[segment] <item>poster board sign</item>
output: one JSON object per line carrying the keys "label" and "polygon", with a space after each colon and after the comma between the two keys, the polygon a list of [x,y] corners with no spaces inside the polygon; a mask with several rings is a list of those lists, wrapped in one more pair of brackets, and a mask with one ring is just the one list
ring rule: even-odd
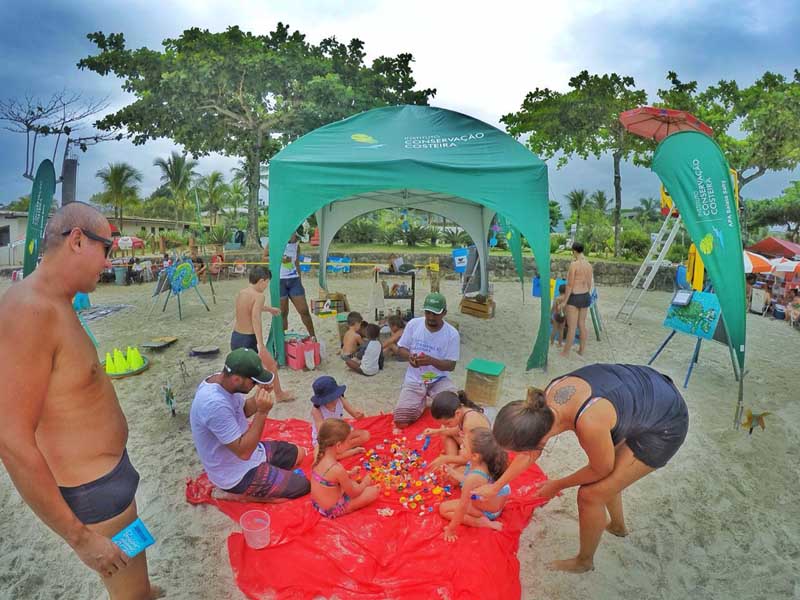
{"label": "poster board sign", "polygon": [[169,279],[171,288],[173,294],[179,294],[183,291],[190,289],[198,285],[198,279],[192,261],[183,261],[167,269],[167,278]]}
{"label": "poster board sign", "polygon": [[453,260],[454,264],[454,271],[457,273],[462,273],[466,272],[468,259],[468,248],[457,248],[452,251]]}
{"label": "poster board sign", "polygon": [[685,334],[708,340],[714,339],[721,315],[720,304],[716,294],[708,292],[694,292],[691,297],[691,301],[685,306],[670,304],[663,324],[666,327]]}

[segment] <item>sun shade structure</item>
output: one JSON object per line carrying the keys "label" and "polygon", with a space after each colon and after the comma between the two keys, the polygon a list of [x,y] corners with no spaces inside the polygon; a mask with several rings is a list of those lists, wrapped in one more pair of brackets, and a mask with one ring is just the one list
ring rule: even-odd
{"label": "sun shade structure", "polygon": [[790,241],[774,237],[768,237],[761,240],[748,248],[748,250],[773,257],[784,257],[790,259],[800,258],[800,244],[795,243]]}
{"label": "sun shade structure", "polygon": [[620,121],[627,130],[640,136],[659,142],[669,135],[682,131],[698,131],[712,137],[713,132],[710,127],[688,112],[672,109],[652,107],[640,107],[620,113]]}
{"label": "sun shade structure", "polygon": [[746,274],[755,273],[767,273],[772,272],[774,266],[768,259],[758,254],[746,250],[743,251],[744,267],[744,271]]}
{"label": "sun shade structure", "polygon": [[[422,106],[396,106],[372,110],[320,128],[293,142],[270,161],[269,253],[272,271],[277,274],[283,250],[293,231],[311,214],[316,214],[320,231],[320,262],[324,265],[331,240],[340,228],[355,217],[377,209],[397,207],[417,208],[438,214],[461,225],[475,241],[482,267],[482,284],[485,288],[488,251],[486,237],[495,213],[529,240],[542,279],[550,278],[548,182],[546,165],[524,146],[500,130],[472,117],[445,109]],[[539,331],[526,367],[546,367],[550,297],[542,297]],[[283,362],[283,337],[280,317],[274,317],[269,344],[276,357]],[[272,302],[278,303],[279,281],[276,276],[271,283]],[[320,284],[325,285],[325,269],[321,269]]]}

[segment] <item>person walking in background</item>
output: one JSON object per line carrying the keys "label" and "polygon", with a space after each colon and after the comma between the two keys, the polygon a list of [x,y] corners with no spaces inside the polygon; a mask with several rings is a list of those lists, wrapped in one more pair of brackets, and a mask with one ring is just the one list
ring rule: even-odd
{"label": "person walking in background", "polygon": [[578,329],[580,341],[578,355],[584,355],[588,334],[586,326],[586,316],[591,303],[591,293],[593,285],[593,273],[591,265],[584,256],[584,247],[582,243],[576,242],[572,245],[573,259],[568,271],[566,288],[564,299],[567,325],[566,330],[565,345],[560,355],[564,357],[568,356]]}
{"label": "person walking in background", "polygon": [[[288,327],[289,305],[290,300],[295,307],[308,333],[312,338],[316,337],[315,331],[300,274],[298,232],[294,232],[286,246],[281,260],[280,271],[280,303],[284,332]],[[265,262],[269,262],[269,255],[268,246],[265,246],[263,258]]]}

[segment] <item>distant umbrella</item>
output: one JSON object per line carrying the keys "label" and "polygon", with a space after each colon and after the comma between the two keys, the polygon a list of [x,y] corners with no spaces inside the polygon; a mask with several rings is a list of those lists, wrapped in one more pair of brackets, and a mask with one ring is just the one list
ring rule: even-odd
{"label": "distant umbrella", "polygon": [[624,127],[630,132],[645,138],[652,139],[659,142],[672,133],[683,131],[698,131],[710,136],[714,133],[710,127],[686,111],[663,108],[649,107],[640,107],[620,113],[619,118]]}
{"label": "distant umbrella", "polygon": [[746,250],[743,251],[744,269],[744,273],[767,273],[772,272],[773,268],[774,268],[771,262],[766,258],[758,254]]}

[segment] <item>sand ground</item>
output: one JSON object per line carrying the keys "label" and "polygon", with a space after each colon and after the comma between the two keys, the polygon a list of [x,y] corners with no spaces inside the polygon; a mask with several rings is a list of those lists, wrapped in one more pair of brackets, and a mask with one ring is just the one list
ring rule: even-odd
{"label": "sand ground", "polygon": [[[706,342],[686,394],[692,424],[685,445],[668,466],[639,482],[623,495],[631,535],[624,539],[604,536],[596,558],[596,571],[579,577],[546,571],[547,560],[573,555],[577,548],[576,489],[569,490],[538,511],[519,542],[523,598],[589,598],[635,600],[650,598],[800,598],[800,507],[800,435],[800,334],[783,323],[749,314],[746,406],[769,412],[766,431],[757,430],[751,435],[731,428],[737,390],[726,347]],[[132,304],[125,310],[91,323],[102,356],[113,347],[140,343],[159,335],[177,335],[178,343],[153,358],[152,369],[140,376],[114,382],[130,427],[129,453],[142,478],[137,498],[141,516],[159,540],[147,553],[153,580],[168,589],[168,598],[242,599],[233,581],[224,540],[236,526],[216,508],[191,506],[184,501],[184,480],[200,471],[188,424],[189,405],[198,380],[219,368],[229,341],[233,295],[245,282],[236,280],[216,283],[216,303],[208,313],[192,293],[184,296],[184,319],[179,322],[174,302],[148,316],[152,285],[126,287],[102,286],[91,296],[94,304]],[[447,281],[442,284],[461,329],[463,355],[453,378],[462,385],[465,366],[474,356],[503,361],[507,366],[502,402],[523,397],[526,384],[539,384],[587,362],[646,362],[668,332],[661,325],[670,296],[666,293],[648,292],[630,327],[612,319],[626,290],[620,287],[600,289],[605,331],[601,343],[592,338],[585,358],[562,359],[552,352],[548,372],[523,370],[538,321],[538,303],[513,282],[495,282],[497,318],[485,321],[457,314],[458,283]],[[0,469],[0,597],[13,599],[94,598],[102,596],[102,586],[59,538],[47,529],[22,502],[4,470]],[[370,380],[348,372],[331,351],[338,346],[334,320],[315,320],[329,353],[318,372],[280,371],[285,385],[300,396],[296,403],[278,405],[270,416],[308,418],[311,380],[326,371],[349,385],[349,399],[370,414],[392,410],[405,366],[390,361],[385,371]],[[562,476],[585,464],[585,457],[573,436],[565,433],[539,462],[550,476]],[[682,383],[693,347],[693,339],[678,335],[654,365]],[[343,277],[332,279],[330,289],[346,292],[354,309],[367,312],[371,280]],[[214,360],[187,357],[190,346],[218,344],[224,352]],[[172,419],[163,403],[162,386],[169,383],[175,391],[179,414]],[[316,282],[307,278],[308,297],[316,297]],[[295,312],[291,313],[290,328],[301,327]],[[183,361],[190,376],[184,382],[179,362]],[[202,292],[211,303],[209,286],[201,286]],[[11,284],[3,280],[0,293]],[[424,296],[426,280],[419,285]]]}

